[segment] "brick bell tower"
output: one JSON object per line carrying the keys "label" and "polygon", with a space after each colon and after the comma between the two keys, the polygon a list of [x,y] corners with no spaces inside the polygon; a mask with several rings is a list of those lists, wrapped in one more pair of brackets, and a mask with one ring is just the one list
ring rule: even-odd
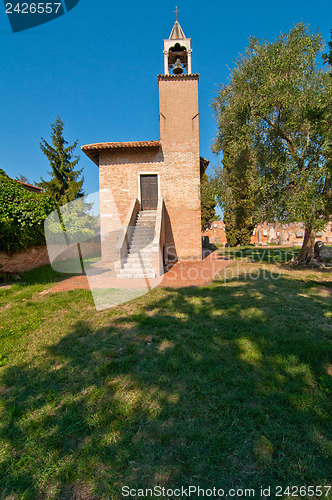
{"label": "brick bell tower", "polygon": [[160,111],[160,136],[164,161],[163,183],[165,187],[163,195],[169,216],[170,224],[168,230],[173,233],[166,240],[173,239],[177,253],[177,257],[181,260],[202,258],[200,188],[201,166],[199,146],[198,74],[192,74],[191,59],[192,54],[191,45],[191,39],[186,37],[177,19],[168,38],[164,42],[164,75],[158,75]]}

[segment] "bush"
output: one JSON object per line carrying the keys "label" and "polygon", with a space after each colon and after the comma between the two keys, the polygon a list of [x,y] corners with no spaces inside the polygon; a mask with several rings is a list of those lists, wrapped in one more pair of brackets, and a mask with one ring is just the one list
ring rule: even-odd
{"label": "bush", "polygon": [[10,254],[16,251],[37,245],[41,245],[45,244],[44,229],[44,220],[55,208],[55,202],[44,194],[31,193],[21,186],[17,181],[10,179],[6,173],[0,169],[0,250],[3,250]]}

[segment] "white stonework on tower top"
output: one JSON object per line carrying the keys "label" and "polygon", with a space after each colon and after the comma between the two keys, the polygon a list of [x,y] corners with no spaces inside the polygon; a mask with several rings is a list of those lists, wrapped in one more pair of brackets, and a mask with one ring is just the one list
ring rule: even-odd
{"label": "white stonework on tower top", "polygon": [[191,46],[191,39],[186,37],[178,21],[176,19],[169,38],[164,40],[164,74],[169,75],[172,68],[174,74],[182,74],[184,69],[190,74],[192,73],[191,62],[191,57],[192,53]]}
{"label": "white stonework on tower top", "polygon": [[172,29],[169,39],[172,40],[182,40],[186,38],[182,29],[178,21],[176,21]]}

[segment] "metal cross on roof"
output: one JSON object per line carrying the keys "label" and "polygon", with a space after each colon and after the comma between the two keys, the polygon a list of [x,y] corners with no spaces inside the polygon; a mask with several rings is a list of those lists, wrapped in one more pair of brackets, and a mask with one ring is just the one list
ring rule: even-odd
{"label": "metal cross on roof", "polygon": [[176,10],[172,12],[176,13],[176,22],[178,19],[178,12],[180,12],[177,7],[176,5]]}

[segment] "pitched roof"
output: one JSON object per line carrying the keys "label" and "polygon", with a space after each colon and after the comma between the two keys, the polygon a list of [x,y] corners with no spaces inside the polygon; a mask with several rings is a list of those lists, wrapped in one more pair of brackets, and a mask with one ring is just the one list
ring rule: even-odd
{"label": "pitched roof", "polygon": [[174,25],[171,32],[169,39],[176,39],[174,40],[186,39],[186,37],[178,21],[175,21]]}
{"label": "pitched roof", "polygon": [[197,73],[193,74],[179,74],[181,75],[173,74],[161,74],[157,75],[158,81],[161,80],[177,79],[188,80],[199,79],[199,74]]}
{"label": "pitched roof", "polygon": [[23,182],[16,179],[16,182],[20,183],[24,188],[31,192],[39,193],[42,192],[42,188],[32,185],[28,183]]}
{"label": "pitched roof", "polygon": [[85,145],[81,147],[82,151],[95,163],[99,166],[99,152],[106,149],[110,150],[115,149],[127,149],[131,148],[142,149],[154,149],[159,148],[161,144],[160,140],[156,141],[150,140],[152,141],[121,142],[112,142],[98,143]]}
{"label": "pitched roof", "polygon": [[200,174],[201,178],[202,176],[205,172],[210,162],[210,161],[200,156]]}

